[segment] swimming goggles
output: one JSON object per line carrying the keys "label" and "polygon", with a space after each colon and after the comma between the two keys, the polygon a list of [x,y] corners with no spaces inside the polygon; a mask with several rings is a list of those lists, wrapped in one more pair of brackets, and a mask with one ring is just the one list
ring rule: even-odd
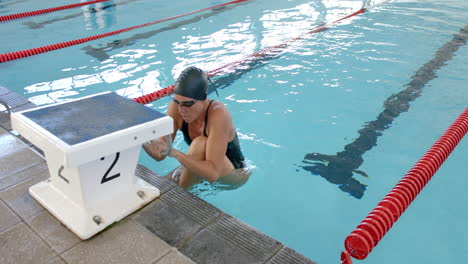
{"label": "swimming goggles", "polygon": [[186,101],[182,101],[180,102],[174,98],[172,99],[174,103],[180,106],[189,107],[190,107],[195,104],[196,101],[194,100]]}

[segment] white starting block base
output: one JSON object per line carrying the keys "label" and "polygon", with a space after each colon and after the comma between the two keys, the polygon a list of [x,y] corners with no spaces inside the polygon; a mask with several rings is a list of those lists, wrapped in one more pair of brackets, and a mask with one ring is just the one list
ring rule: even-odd
{"label": "white starting block base", "polygon": [[172,118],[113,93],[104,93],[67,102],[20,112],[13,113],[11,119],[13,128],[43,151],[46,157],[50,178],[31,187],[29,192],[35,199],[81,239],[86,239],[101,231],[111,224],[132,213],[159,196],[159,190],[134,175],[142,144],[152,139],[172,134],[173,130],[173,122]]}
{"label": "white starting block base", "polygon": [[142,207],[160,195],[159,190],[142,180],[138,179],[136,183],[130,188],[118,196],[113,197],[109,204],[98,209],[86,209],[79,206],[71,200],[64,196],[62,192],[54,187],[50,180],[36,184],[30,188],[30,193],[35,199],[68,228],[83,240],[89,238],[104,229],[111,224],[118,221]]}

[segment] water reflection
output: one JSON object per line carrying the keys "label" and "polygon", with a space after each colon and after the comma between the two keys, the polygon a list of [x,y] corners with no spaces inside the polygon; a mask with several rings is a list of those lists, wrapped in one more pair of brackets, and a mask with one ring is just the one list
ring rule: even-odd
{"label": "water reflection", "polygon": [[[207,13],[205,12],[202,14],[197,15],[191,18],[172,23],[169,25],[156,30],[152,30],[141,33],[135,34],[128,38],[117,39],[117,40],[96,46],[88,45],[82,48],[87,54],[94,57],[99,60],[105,60],[110,56],[107,52],[133,45],[139,40],[151,38],[160,33],[176,29],[199,21],[205,19],[209,18],[225,11],[231,10],[237,6],[223,6],[218,8],[211,10]],[[237,5],[245,4],[246,3],[241,3]]]}
{"label": "water reflection", "polygon": [[261,21],[264,29],[262,36],[261,47],[264,48],[282,43],[286,40],[300,35],[306,32],[310,28],[324,22],[325,19],[322,12],[320,12],[320,3],[313,2],[311,3],[303,4],[290,8],[278,10],[266,10],[259,20]]}
{"label": "water reflection", "polygon": [[[91,5],[87,7],[82,7],[83,12],[79,12],[68,15],[62,17],[54,18],[42,21],[43,22],[27,21],[22,23],[22,24],[27,26],[31,29],[37,29],[42,28],[46,25],[61,21],[63,21],[74,18],[79,17],[85,14],[89,14],[101,12],[101,13],[108,9],[111,9],[117,6],[124,5],[133,2],[138,1],[140,0],[130,0],[126,1],[123,1],[118,3],[114,3],[111,1],[110,5],[109,2],[103,3],[106,4],[98,7],[95,7]],[[114,18],[111,23],[114,24],[115,20]]]}
{"label": "water reflection", "polygon": [[176,57],[180,62],[175,64],[171,72],[175,76],[180,72],[188,65],[195,65],[206,70],[209,70],[220,67],[234,61],[242,59],[252,53],[258,48],[256,38],[252,33],[250,28],[251,22],[248,17],[245,21],[229,25],[225,28],[211,34],[203,36],[184,36],[185,42],[181,43],[177,42],[173,43],[172,50],[174,54],[187,53],[193,56]]}
{"label": "water reflection", "polygon": [[[86,30],[90,30],[103,28],[115,24],[115,8],[108,8],[105,6],[115,6],[114,1],[110,0],[105,3],[101,2],[102,3],[96,3],[86,6],[80,8],[84,11],[83,16],[85,22],[85,26]],[[80,0],[80,2],[87,2],[87,0]],[[86,11],[91,10],[91,13]]]}
{"label": "water reflection", "polygon": [[[70,77],[44,82],[34,84],[24,88],[27,94],[32,94],[39,93],[39,95],[35,95],[30,96],[29,100],[38,105],[48,104],[65,101],[75,97],[98,93],[107,90],[100,87],[107,87],[106,84],[114,84],[121,87],[114,87],[113,90],[122,95],[128,97],[134,97],[153,92],[161,88],[160,80],[160,71],[156,70],[152,70],[156,65],[160,65],[162,61],[154,60],[153,54],[157,54],[157,50],[133,49],[113,56],[108,60],[103,62],[98,66],[93,67],[96,73],[88,74],[77,74]],[[74,73],[82,70],[86,71],[86,66],[74,68],[68,68],[61,70],[64,72]],[[141,60],[145,58],[151,61],[150,63],[142,64]],[[139,59],[140,63],[135,62]]]}

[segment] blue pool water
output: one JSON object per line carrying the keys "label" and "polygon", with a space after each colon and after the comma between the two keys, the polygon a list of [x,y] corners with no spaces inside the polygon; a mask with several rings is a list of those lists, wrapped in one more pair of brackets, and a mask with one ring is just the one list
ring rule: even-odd
{"label": "blue pool water", "polygon": [[[320,263],[337,263],[346,237],[413,165],[466,107],[468,100],[468,46],[460,46],[452,55],[419,90],[419,94],[407,103],[410,107],[389,123],[372,139],[364,132],[385,108],[384,102],[393,95],[408,88],[413,75],[425,65],[434,66],[437,51],[452,41],[454,35],[467,25],[468,3],[463,0],[436,1],[424,0],[387,2],[321,33],[312,35],[298,42],[277,58],[251,65],[255,69],[239,71],[213,78],[214,86],[219,87],[219,98],[213,92],[209,98],[222,101],[231,111],[248,164],[254,172],[246,185],[234,190],[224,190],[205,184],[197,186],[193,192],[207,201]],[[173,84],[176,77],[183,68],[194,65],[211,70],[297,36],[322,23],[333,21],[361,8],[364,1],[276,1],[258,0],[186,17],[68,48],[0,64],[0,84],[25,96],[38,105],[44,105],[110,90],[131,98],[146,94]],[[462,263],[468,256],[468,215],[465,211],[467,200],[466,156],[468,144],[464,139],[426,187],[366,260],[354,263],[406,264]],[[137,1],[113,1],[114,7],[96,6],[97,12],[91,13],[88,8],[73,9],[0,24],[0,54],[99,34],[222,3],[216,0],[190,1]],[[311,173],[303,159],[309,153],[335,155],[349,145],[358,146],[359,154],[346,152],[353,162],[343,174],[348,184],[334,184],[324,178],[325,174]],[[56,6],[57,1],[0,1],[0,15],[22,12]],[[157,163],[143,154],[139,162],[163,175],[178,165],[173,159]],[[165,113],[170,98],[165,98],[148,105]],[[177,149],[187,150],[180,135],[173,144]],[[330,181],[338,180],[340,174],[331,173]],[[379,1],[368,1],[372,5]]]}

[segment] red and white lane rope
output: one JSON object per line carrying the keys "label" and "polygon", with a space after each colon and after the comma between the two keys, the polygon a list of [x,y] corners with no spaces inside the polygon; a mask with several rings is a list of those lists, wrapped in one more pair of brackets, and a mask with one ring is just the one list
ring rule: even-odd
{"label": "red and white lane rope", "polygon": [[55,44],[40,47],[31,49],[13,52],[8,53],[0,54],[0,63],[2,63],[22,58],[39,54],[55,50],[80,44],[94,40],[118,34],[140,28],[175,19],[181,17],[217,8],[224,6],[249,1],[247,0],[237,0],[213,6],[190,12],[166,18],[150,22],[143,24],[122,29],[88,37]]}
{"label": "red and white lane rope", "polygon": [[44,14],[52,12],[64,10],[83,6],[102,2],[109,1],[110,0],[95,0],[93,1],[85,2],[81,3],[73,4],[51,8],[21,13],[2,16],[0,16],[0,22],[2,22],[10,20],[32,16]]}
{"label": "red and white lane rope", "polygon": [[389,230],[424,187],[458,144],[468,131],[468,107],[464,112],[458,117],[446,131],[423,156],[403,178],[382,200],[345,240],[345,250],[341,255],[341,264],[352,264],[351,256],[360,260],[365,259],[372,250]]}
{"label": "red and white lane rope", "polygon": [[[248,63],[254,60],[284,51],[284,50],[295,42],[302,39],[307,35],[316,33],[321,32],[328,29],[335,24],[341,21],[359,14],[366,12],[366,8],[361,8],[361,9],[353,13],[323,26],[319,26],[305,33],[300,36],[290,39],[281,44],[266,48],[255,53],[249,55],[244,59],[232,62],[215,69],[208,72],[208,77],[212,77],[216,75],[220,75],[228,69],[232,69],[240,65]],[[174,84],[152,93],[135,98],[133,100],[141,104],[147,104],[151,102],[171,94],[174,92]]]}

